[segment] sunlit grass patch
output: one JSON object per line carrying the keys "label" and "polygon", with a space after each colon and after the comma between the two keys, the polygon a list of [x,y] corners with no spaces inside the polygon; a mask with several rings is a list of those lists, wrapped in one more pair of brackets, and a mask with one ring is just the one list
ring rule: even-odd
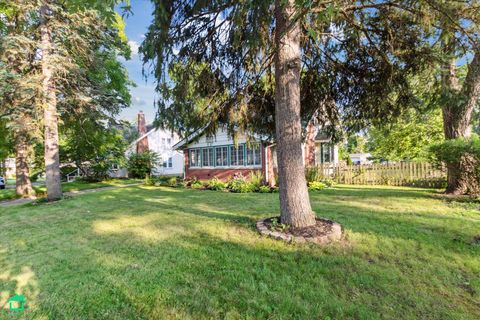
{"label": "sunlit grass patch", "polygon": [[419,189],[342,186],[309,194],[316,214],[343,224],[346,241],[326,247],[288,244],[259,236],[254,227],[256,219],[277,215],[279,211],[278,194],[236,194],[220,192],[138,186],[82,195],[55,203],[5,208],[0,214],[0,296],[1,302],[18,291],[33,300],[29,315],[35,318],[56,319],[260,319],[268,318],[279,319],[415,319],[422,318],[441,319],[478,319],[480,315],[480,247],[472,241],[480,232],[480,214],[473,206],[444,200],[435,195],[435,191]]}

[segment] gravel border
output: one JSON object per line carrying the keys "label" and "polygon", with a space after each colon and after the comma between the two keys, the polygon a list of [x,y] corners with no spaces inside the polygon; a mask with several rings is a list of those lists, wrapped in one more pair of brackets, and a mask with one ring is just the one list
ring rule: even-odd
{"label": "gravel border", "polygon": [[331,228],[331,232],[325,235],[314,237],[310,237],[296,236],[289,234],[283,233],[278,231],[270,230],[266,224],[266,221],[276,217],[271,217],[269,218],[265,218],[257,221],[256,225],[257,231],[261,234],[277,240],[280,240],[291,243],[305,243],[307,242],[322,245],[341,240],[342,236],[342,229],[341,225],[331,220],[319,218],[315,218],[319,221],[324,221],[332,224]]}

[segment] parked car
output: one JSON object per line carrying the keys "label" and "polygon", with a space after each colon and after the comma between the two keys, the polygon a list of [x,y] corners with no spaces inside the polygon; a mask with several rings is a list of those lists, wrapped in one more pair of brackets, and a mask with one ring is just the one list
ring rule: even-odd
{"label": "parked car", "polygon": [[6,180],[2,177],[0,177],[0,189],[5,189],[6,187]]}

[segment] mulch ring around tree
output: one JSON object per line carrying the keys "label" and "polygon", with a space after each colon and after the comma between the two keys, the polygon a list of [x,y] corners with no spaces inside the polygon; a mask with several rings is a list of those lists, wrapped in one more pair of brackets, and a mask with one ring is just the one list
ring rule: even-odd
{"label": "mulch ring around tree", "polygon": [[287,242],[300,243],[309,242],[319,244],[327,244],[332,242],[342,240],[342,229],[341,225],[331,220],[319,218],[316,218],[316,224],[308,227],[291,229],[286,226],[279,223],[279,217],[272,217],[263,219],[257,222],[256,226],[258,231],[263,235],[270,237],[277,240],[282,240]]}

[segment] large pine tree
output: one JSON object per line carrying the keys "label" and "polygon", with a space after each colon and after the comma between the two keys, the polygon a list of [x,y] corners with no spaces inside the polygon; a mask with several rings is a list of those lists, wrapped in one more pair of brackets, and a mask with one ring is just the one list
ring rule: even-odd
{"label": "large pine tree", "polygon": [[[2,103],[4,114],[9,116],[9,126],[15,126],[14,137],[18,167],[17,180],[29,185],[27,161],[29,134],[33,133],[43,124],[44,157],[46,176],[47,195],[49,200],[59,199],[62,195],[60,169],[58,124],[61,117],[74,118],[73,114],[80,115],[86,113],[105,119],[105,114],[114,115],[122,107],[129,103],[128,78],[124,69],[116,60],[117,55],[128,55],[128,47],[122,31],[121,18],[114,12],[114,6],[117,1],[77,0],[66,1],[48,0],[37,1],[23,0],[16,3],[1,0],[0,5],[3,15],[0,19],[0,30],[10,42],[3,41],[0,53],[9,69],[11,82],[1,84],[2,90],[9,91],[10,103]],[[12,47],[24,54],[14,55]],[[30,69],[37,71],[37,77],[32,77]],[[31,100],[25,100],[26,92],[30,93]],[[22,84],[28,84],[29,91],[22,87]],[[31,119],[41,119],[41,122],[29,121]],[[33,87],[36,91],[32,94]]]}
{"label": "large pine tree", "polygon": [[[177,129],[179,121],[174,118],[177,110],[183,110],[178,116],[186,116],[189,102],[177,103],[178,93],[172,97],[168,73],[181,64],[187,75],[197,73],[198,66],[205,66],[210,77],[200,81],[199,92],[209,93],[204,107],[211,110],[207,130],[216,128],[218,120],[228,124],[231,132],[240,127],[251,128],[252,123],[266,130],[275,122],[280,185],[281,221],[296,227],[304,227],[314,223],[304,176],[304,168],[301,149],[302,129],[307,127],[305,121],[314,120],[325,125],[334,133],[341,117],[352,129],[367,125],[373,121],[385,121],[398,115],[407,103],[410,92],[407,79],[409,74],[426,65],[422,59],[407,59],[424,49],[420,34],[408,26],[416,19],[405,10],[394,5],[389,1],[361,2],[353,4],[342,1],[315,2],[309,1],[188,1],[182,2],[156,0],[153,21],[142,47],[145,64],[152,63],[152,72],[158,81],[157,89],[162,94],[158,103],[160,112],[159,124]],[[264,101],[265,105],[253,105],[251,101]]]}

